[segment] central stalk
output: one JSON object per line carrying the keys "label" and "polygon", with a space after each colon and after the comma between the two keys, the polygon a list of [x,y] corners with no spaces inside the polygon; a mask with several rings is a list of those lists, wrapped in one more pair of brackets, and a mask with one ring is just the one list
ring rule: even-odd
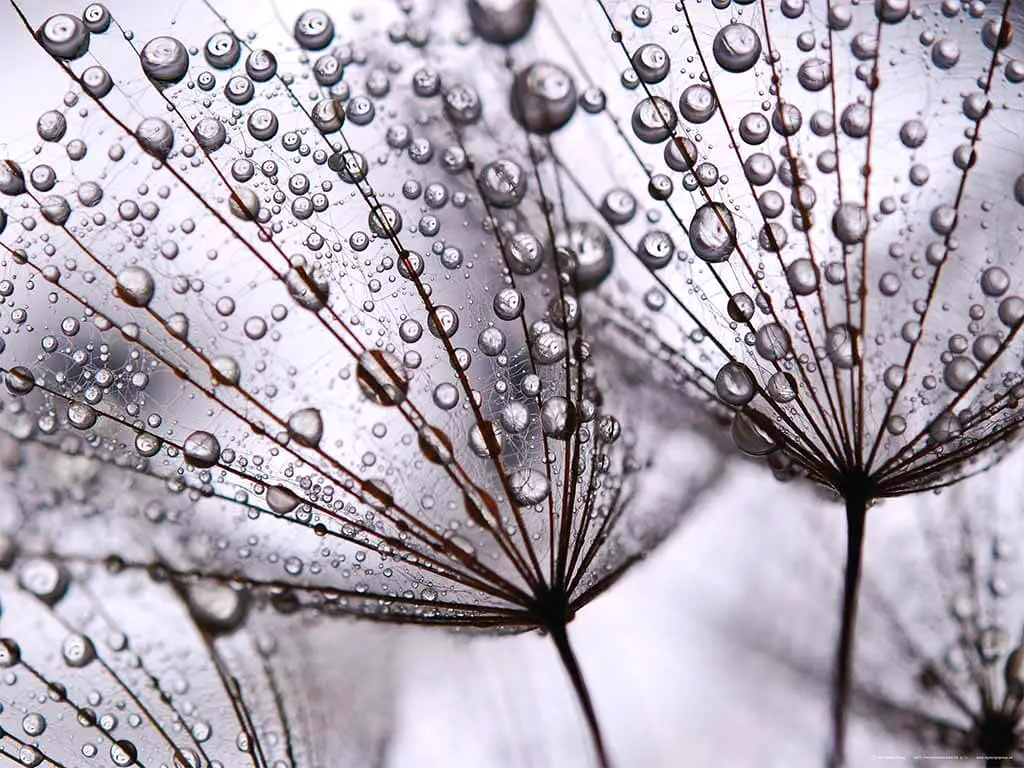
{"label": "central stalk", "polygon": [[853,665],[856,621],[867,508],[873,494],[869,483],[865,477],[853,477],[842,488],[846,506],[847,546],[839,635],[834,664],[832,698],[832,740],[826,768],[842,768],[845,763],[845,751],[847,714],[853,681]]}

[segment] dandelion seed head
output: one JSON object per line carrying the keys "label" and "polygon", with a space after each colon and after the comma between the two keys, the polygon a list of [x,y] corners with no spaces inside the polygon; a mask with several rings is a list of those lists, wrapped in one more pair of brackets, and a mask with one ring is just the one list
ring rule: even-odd
{"label": "dandelion seed head", "polygon": [[[548,141],[576,123],[579,104],[591,104],[570,64],[542,58],[503,74],[500,87],[473,74],[475,56],[500,61],[502,47],[537,29],[533,3],[471,3],[447,8],[435,23],[387,6],[353,16],[308,9],[291,20],[251,18],[246,36],[214,7],[198,2],[171,28],[118,7],[63,23],[32,19],[33,30],[55,25],[89,40],[89,62],[41,43],[73,82],[66,100],[28,123],[42,143],[0,169],[5,214],[3,265],[12,289],[5,314],[3,426],[41,466],[65,466],[72,457],[101,467],[85,477],[12,477],[21,514],[19,536],[70,557],[117,558],[119,571],[198,580],[189,590],[199,624],[218,634],[248,620],[250,603],[282,613],[345,614],[483,628],[521,629],[547,624],[554,591],[567,618],[661,539],[686,507],[668,499],[696,497],[712,475],[706,462],[680,474],[672,489],[642,488],[638,478],[659,455],[639,438],[693,425],[692,410],[660,404],[630,420],[627,406],[658,398],[611,392],[601,381],[616,371],[594,356],[580,295],[603,287],[614,269],[614,245],[600,217],[575,213]],[[653,233],[644,247],[651,264],[666,264],[677,250],[672,236]],[[69,496],[83,499],[80,512],[57,536],[45,527]],[[114,520],[124,533],[104,539],[99,527]],[[450,39],[433,31],[458,28],[476,32]],[[36,502],[47,487],[53,503]]]}

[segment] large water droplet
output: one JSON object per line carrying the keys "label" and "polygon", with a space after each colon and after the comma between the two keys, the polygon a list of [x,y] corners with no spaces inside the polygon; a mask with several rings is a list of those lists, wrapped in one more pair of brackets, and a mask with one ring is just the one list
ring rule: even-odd
{"label": "large water droplet", "polygon": [[150,117],[140,122],[134,133],[144,151],[161,160],[166,160],[174,144],[174,132],[170,125],[163,119]]}
{"label": "large water droplet", "polygon": [[655,84],[665,79],[668,75],[671,68],[671,60],[668,54],[662,46],[656,43],[648,43],[639,47],[633,54],[631,59],[633,67],[641,81],[648,84]]}
{"label": "large water droplet", "polygon": [[754,381],[749,369],[745,364],[733,361],[725,364],[716,375],[715,384],[716,392],[719,398],[728,405],[739,407],[747,405],[753,398],[756,393]]}
{"label": "large water droplet", "polygon": [[514,207],[520,203],[526,194],[527,184],[526,176],[521,166],[511,160],[503,159],[488,163],[480,172],[478,180],[482,193],[487,202],[496,208],[505,209]]}
{"label": "large water droplet", "polygon": [[408,375],[398,358],[390,353],[379,350],[369,350],[360,355],[357,367],[357,382],[363,395],[376,404],[387,406],[397,405],[404,401],[409,388]]}
{"label": "large water droplet", "polygon": [[577,101],[577,91],[571,75],[559,66],[548,62],[536,62],[525,69],[516,76],[512,86],[511,109],[514,118],[528,131],[540,134],[552,133],[567,124],[575,112]]}
{"label": "large water droplet", "polygon": [[858,357],[855,331],[848,324],[839,324],[829,329],[826,336],[826,355],[835,367],[842,369],[850,369],[859,363]]}
{"label": "large water droplet", "polygon": [[320,411],[314,408],[306,408],[295,412],[288,418],[287,424],[288,434],[295,442],[306,447],[317,448],[323,436],[323,423]]}
{"label": "large water droplet", "polygon": [[713,115],[717,107],[717,101],[711,89],[703,84],[694,84],[685,89],[679,99],[679,114],[686,120],[692,123],[699,124],[707,122]]}
{"label": "large water droplet", "polygon": [[512,501],[519,506],[531,506],[540,503],[546,499],[550,492],[550,484],[545,474],[538,470],[531,468],[515,470],[509,474],[508,483],[510,488]]}
{"label": "large water droplet", "polygon": [[155,291],[155,280],[147,269],[135,265],[124,269],[118,274],[116,282],[115,293],[121,300],[133,307],[146,307],[152,299]]}
{"label": "large water droplet", "polygon": [[855,203],[842,203],[838,208],[832,219],[832,230],[838,240],[845,245],[853,245],[863,241],[868,231],[868,216],[863,206]]}
{"label": "large water droplet", "polygon": [[489,42],[500,44],[511,44],[523,37],[529,30],[533,22],[537,5],[536,0],[468,0],[467,5],[470,18],[474,30],[478,36]]}
{"label": "large water droplet", "polygon": [[702,205],[695,213],[691,221],[689,233],[690,244],[696,255],[705,262],[718,263],[727,260],[736,247],[736,235],[735,224],[732,214],[723,203],[714,202]]}
{"label": "large water droplet", "polygon": [[300,14],[294,25],[294,36],[297,43],[306,50],[317,51],[324,49],[330,44],[335,34],[335,30],[333,22],[326,12],[316,9],[309,9]]}
{"label": "large water droplet", "polygon": [[174,38],[162,35],[151,40],[143,47],[140,56],[143,70],[147,76],[158,84],[171,84],[180,81],[188,71],[188,53],[183,44]]}
{"label": "large water droplet", "polygon": [[89,50],[90,32],[83,22],[76,16],[61,13],[49,17],[37,31],[36,38],[47,53],[59,59],[70,60],[78,59]]}
{"label": "large water droplet", "polygon": [[724,69],[730,72],[737,73],[746,71],[755,65],[761,54],[762,46],[760,39],[756,31],[748,25],[741,23],[731,23],[722,28],[715,36],[712,46],[713,55],[717,63]]}
{"label": "large water droplet", "polygon": [[191,465],[199,469],[208,469],[216,465],[220,457],[221,449],[219,442],[213,434],[205,431],[198,430],[191,433],[186,439],[184,445],[184,451],[186,459]]}

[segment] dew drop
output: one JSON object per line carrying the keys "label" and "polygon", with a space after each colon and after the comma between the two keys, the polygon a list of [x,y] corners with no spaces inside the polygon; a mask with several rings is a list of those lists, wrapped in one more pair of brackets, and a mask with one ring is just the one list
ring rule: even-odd
{"label": "dew drop", "polygon": [[408,375],[403,365],[394,354],[379,350],[368,350],[360,355],[356,376],[359,389],[366,398],[379,405],[393,406],[402,403],[407,395],[409,384]]}
{"label": "dew drop", "polygon": [[552,133],[567,124],[574,114],[577,103],[577,91],[571,75],[561,67],[549,62],[536,62],[527,67],[516,76],[512,85],[511,112],[516,121],[530,132],[544,135]]}
{"label": "dew drop", "polygon": [[299,46],[306,50],[315,51],[322,50],[328,46],[334,38],[335,30],[333,22],[326,12],[321,10],[310,9],[301,13],[295,23],[294,30],[294,37]]}
{"label": "dew drop", "polygon": [[817,290],[819,283],[819,273],[817,265],[810,258],[803,258],[793,261],[786,269],[786,275],[788,284],[794,295],[804,296],[812,294]]}
{"label": "dew drop", "polygon": [[526,176],[521,166],[511,160],[503,159],[489,163],[481,170],[478,179],[482,194],[490,205],[500,209],[506,209],[515,207],[522,201],[526,193],[527,185]]}
{"label": "dew drop", "polygon": [[66,664],[73,668],[79,668],[87,666],[96,658],[96,651],[91,639],[79,633],[73,633],[64,639],[62,647],[62,655]]}
{"label": "dew drop", "polygon": [[718,397],[726,404],[738,407],[746,406],[753,398],[756,392],[754,381],[749,369],[745,364],[733,361],[725,364],[716,375],[715,386]]}
{"label": "dew drop", "polygon": [[468,0],[468,12],[474,32],[480,37],[488,42],[505,45],[515,42],[523,37],[529,31],[535,16],[537,5],[536,0]]}
{"label": "dew drop", "polygon": [[37,39],[45,51],[53,57],[65,60],[73,60],[82,57],[89,50],[90,32],[82,20],[70,14],[61,13],[49,17],[38,30],[36,34]]}
{"label": "dew drop", "polygon": [[731,429],[731,436],[738,449],[751,456],[763,456],[773,452],[779,447],[779,442],[765,417],[755,411],[742,411],[734,418]]}
{"label": "dew drop", "polygon": [[148,306],[153,297],[155,290],[155,284],[154,279],[149,271],[142,267],[134,266],[126,268],[119,273],[116,280],[115,295],[130,306],[140,308]]}
{"label": "dew drop", "polygon": [[662,46],[656,43],[647,43],[636,49],[631,60],[633,67],[641,81],[648,84],[655,84],[660,82],[668,76],[671,68],[671,60],[668,54]]}
{"label": "dew drop", "polygon": [[867,234],[868,226],[868,216],[863,206],[855,203],[841,203],[832,218],[832,230],[837,239],[845,245],[852,245],[862,242]]}
{"label": "dew drop", "polygon": [[660,96],[651,96],[638,103],[632,114],[631,123],[632,129],[637,138],[646,143],[657,144],[669,138],[675,129],[678,119],[675,109],[670,102]]}
{"label": "dew drop", "polygon": [[297,443],[305,447],[314,448],[318,447],[323,435],[323,423],[320,411],[314,408],[305,408],[293,413],[287,420],[287,428],[289,436]]}
{"label": "dew drop", "polygon": [[204,55],[208,64],[216,69],[223,70],[232,68],[239,60],[241,52],[241,45],[234,35],[225,31],[220,31],[215,33],[208,39],[204,49]]}
{"label": "dew drop", "polygon": [[513,471],[509,474],[508,481],[512,502],[521,507],[537,505],[549,497],[550,490],[550,484],[545,474],[538,470],[531,468],[526,468]]}
{"label": "dew drop", "polygon": [[699,258],[708,263],[719,263],[727,260],[736,247],[736,235],[735,224],[732,214],[724,204],[716,202],[703,204],[695,213],[690,223],[689,240],[692,249]]}
{"label": "dew drop", "polygon": [[20,587],[40,600],[47,605],[52,607],[64,597],[70,585],[70,575],[64,567],[53,562],[40,558],[34,558],[27,561],[22,567],[19,573],[18,579]]}
{"label": "dew drop", "polygon": [[829,329],[826,335],[826,355],[835,367],[841,369],[851,369],[858,363],[858,359],[855,338],[855,333],[851,327],[845,324],[840,324]]}
{"label": "dew drop", "polygon": [[977,364],[967,356],[956,355],[946,365],[943,372],[943,379],[947,386],[954,392],[962,392],[970,387],[978,373]]}
{"label": "dew drop", "polygon": [[717,63],[728,72],[737,73],[747,71],[755,65],[762,52],[762,44],[756,31],[748,25],[741,23],[731,23],[719,30],[712,43],[712,53]]}
{"label": "dew drop", "polygon": [[717,106],[717,102],[713,93],[710,88],[702,84],[694,84],[685,89],[679,99],[679,114],[686,120],[695,124],[701,124],[707,122],[713,116]]}
{"label": "dew drop", "polygon": [[165,160],[170,153],[174,143],[174,134],[170,125],[164,119],[152,117],[143,119],[136,129],[135,135],[140,145],[144,151],[160,160]]}
{"label": "dew drop", "polygon": [[183,44],[174,38],[162,35],[151,40],[145,45],[140,53],[142,69],[147,76],[158,84],[172,84],[181,80],[188,71],[188,53]]}
{"label": "dew drop", "polygon": [[205,431],[198,430],[191,433],[186,439],[183,447],[186,460],[194,467],[198,469],[208,469],[216,466],[221,454],[221,449],[218,439],[212,434]]}
{"label": "dew drop", "polygon": [[670,263],[675,253],[675,246],[671,237],[667,232],[660,230],[649,230],[641,239],[636,250],[636,254],[639,259],[648,269],[655,270],[662,269]]}

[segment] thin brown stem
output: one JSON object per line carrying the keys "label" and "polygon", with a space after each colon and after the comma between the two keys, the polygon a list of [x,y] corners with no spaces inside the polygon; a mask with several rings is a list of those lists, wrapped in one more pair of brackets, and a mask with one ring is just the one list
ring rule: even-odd
{"label": "thin brown stem", "polygon": [[569,676],[583,712],[593,743],[599,768],[611,768],[612,765],[605,746],[603,737],[593,704],[593,701],[574,652],[570,644],[565,623],[553,623],[549,628],[550,635],[559,653],[560,658]]}
{"label": "thin brown stem", "polygon": [[845,764],[845,753],[847,714],[853,678],[853,666],[855,631],[867,507],[871,495],[860,488],[849,488],[846,496],[847,542],[847,558],[845,568],[842,605],[839,634],[835,659],[832,698],[832,729],[830,750],[826,763],[827,768],[842,768]]}

